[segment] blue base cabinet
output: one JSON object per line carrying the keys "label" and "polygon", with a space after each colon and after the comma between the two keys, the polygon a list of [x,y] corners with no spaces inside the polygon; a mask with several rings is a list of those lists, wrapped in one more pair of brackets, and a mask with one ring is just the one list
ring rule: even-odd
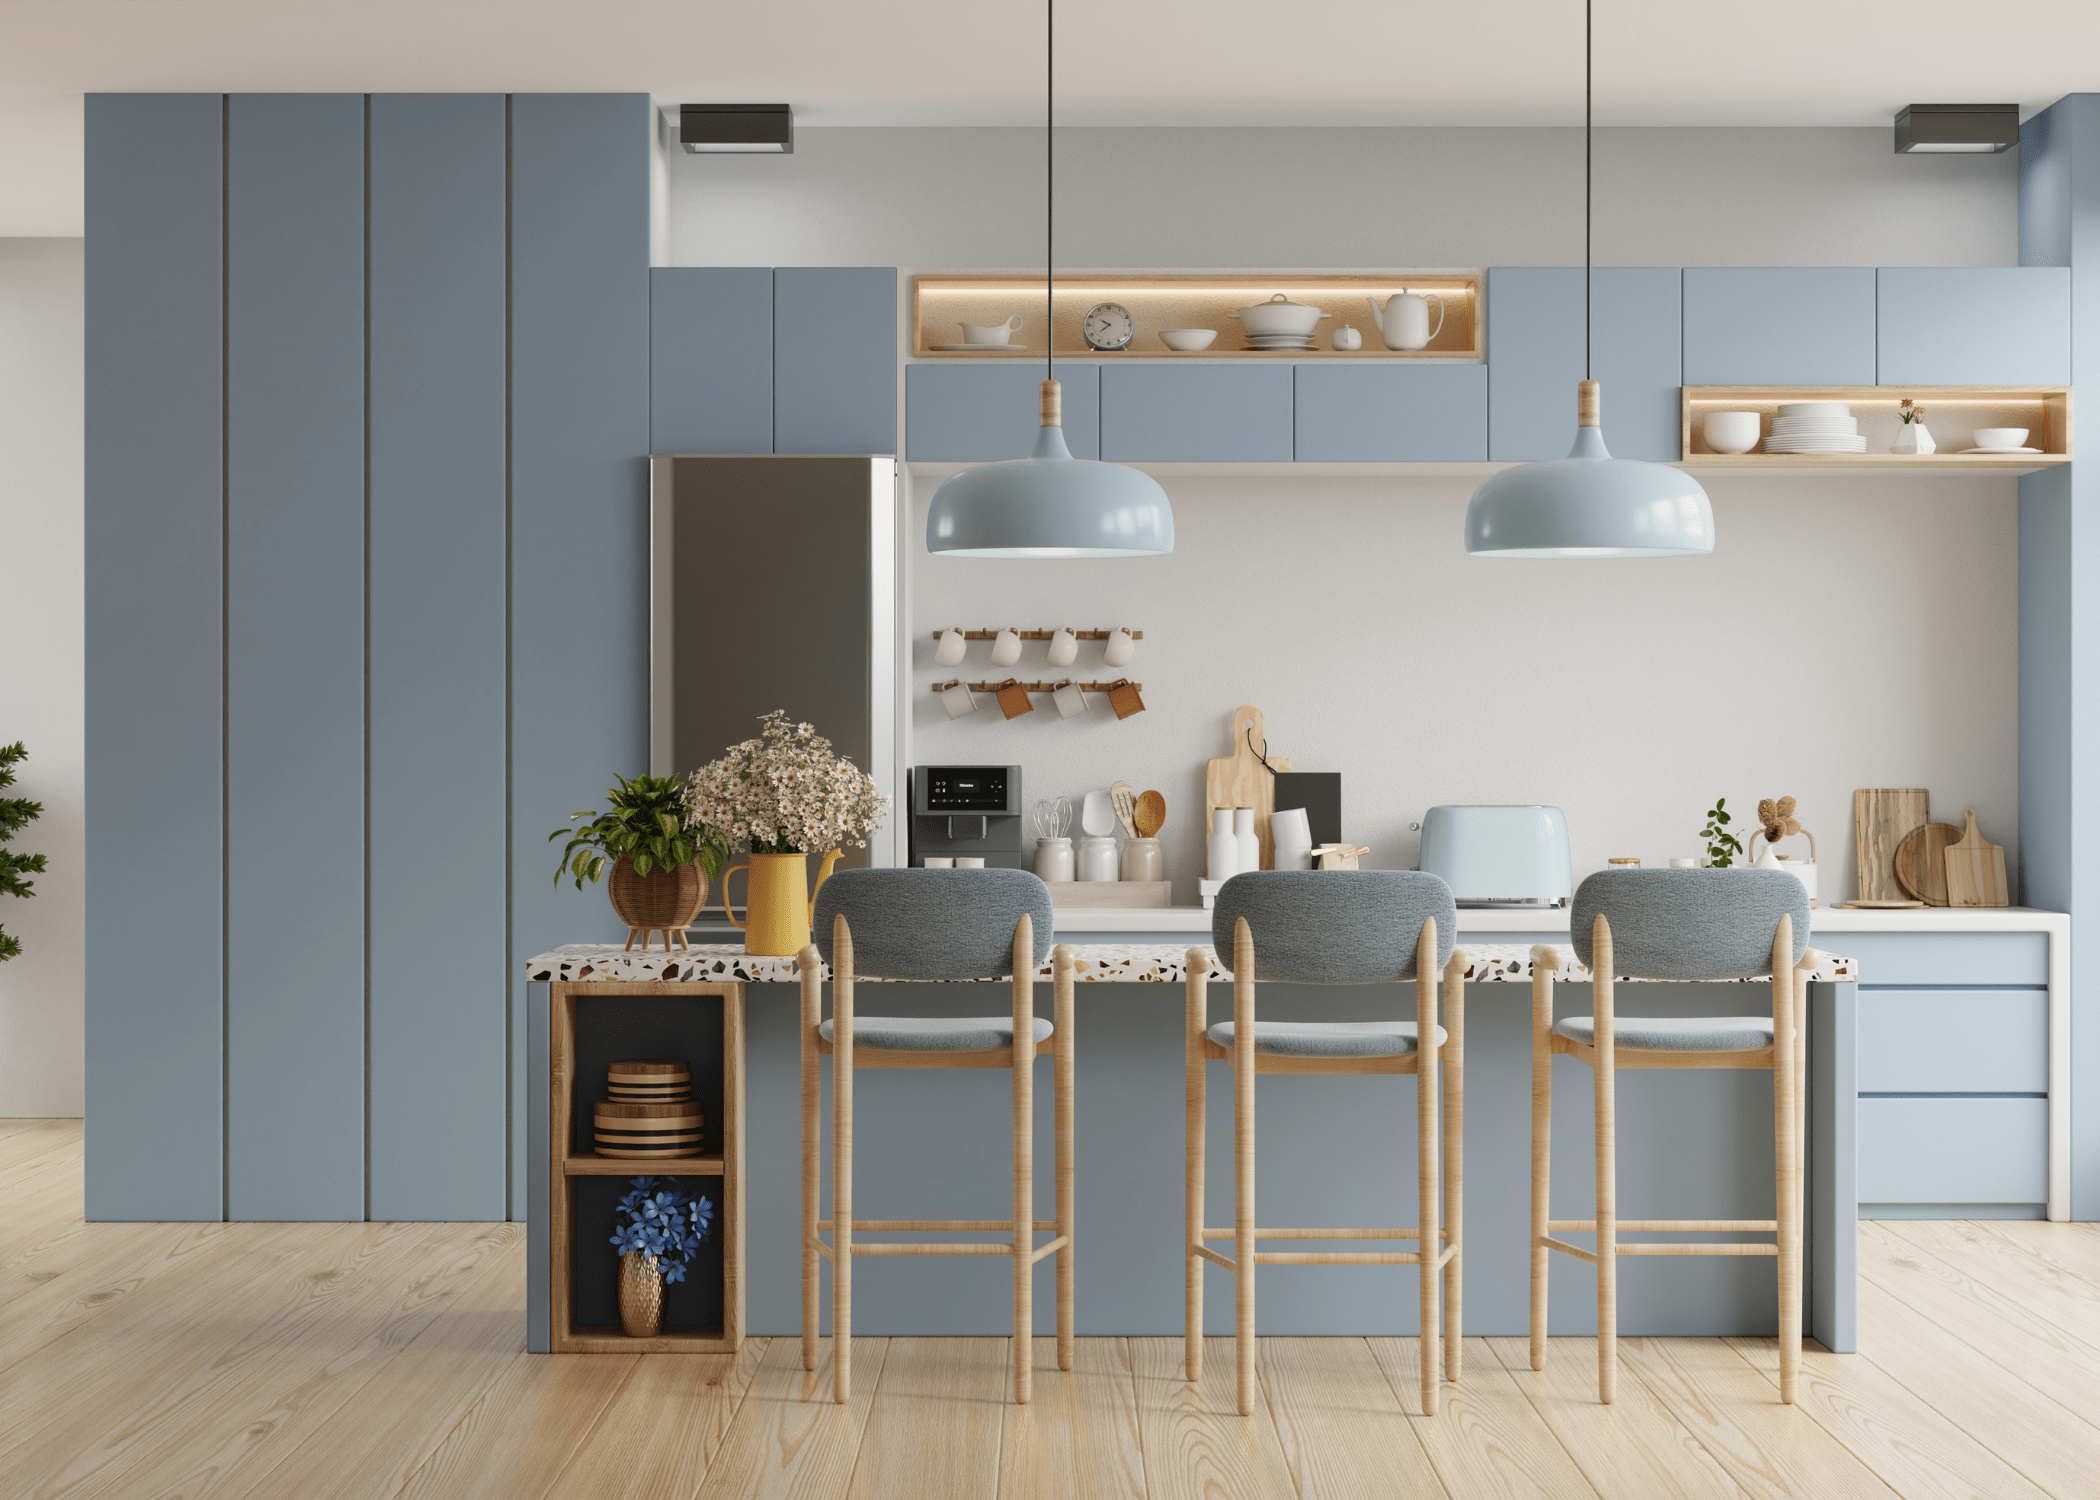
{"label": "blue base cabinet", "polygon": [[1149,461],[1290,462],[1294,456],[1293,366],[1110,365],[1101,367],[1101,457],[1109,462]]}

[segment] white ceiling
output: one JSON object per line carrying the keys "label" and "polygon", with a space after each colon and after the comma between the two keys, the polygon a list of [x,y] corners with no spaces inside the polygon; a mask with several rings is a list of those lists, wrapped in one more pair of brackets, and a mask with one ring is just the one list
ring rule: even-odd
{"label": "white ceiling", "polygon": [[[0,0],[0,234],[79,232],[79,95],[100,90],[633,90],[678,99],[788,101],[803,126],[1033,124],[1042,119],[1042,5],[971,0],[589,0]],[[1059,121],[1072,124],[1579,124],[1583,8],[1576,0],[1273,0],[1065,0],[1059,8]],[[1622,125],[1882,125],[1911,101],[2019,102],[2026,114],[2094,81],[2090,60],[2100,53],[2100,5],[2091,0],[2030,0],[2012,12],[1962,0],[1732,0],[1600,0],[1596,8],[1598,122]]]}

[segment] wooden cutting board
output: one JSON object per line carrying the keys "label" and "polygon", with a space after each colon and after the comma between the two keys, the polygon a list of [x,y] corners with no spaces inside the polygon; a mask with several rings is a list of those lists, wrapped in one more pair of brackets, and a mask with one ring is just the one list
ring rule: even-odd
{"label": "wooden cutting board", "polygon": [[1274,811],[1274,773],[1291,771],[1289,759],[1269,754],[1267,767],[1255,752],[1265,746],[1264,715],[1255,705],[1243,705],[1234,712],[1229,730],[1233,753],[1207,761],[1204,836],[1208,838],[1211,812],[1218,808],[1253,808],[1260,847],[1260,867],[1265,870],[1274,869],[1270,819]]}
{"label": "wooden cutting board", "polygon": [[1908,834],[1929,821],[1929,793],[1924,789],[1859,789],[1855,791],[1855,834],[1857,865],[1857,899],[1861,901],[1898,901],[1906,898],[1894,875],[1894,858],[1897,847]]}
{"label": "wooden cutting board", "polygon": [[1898,845],[1893,860],[1894,876],[1905,894],[1934,907],[1949,906],[1944,851],[1962,837],[1961,830],[1947,824],[1927,823],[1907,834]]}
{"label": "wooden cutting board", "polygon": [[1968,809],[1965,833],[1960,840],[1946,848],[1945,855],[1948,904],[1953,907],[2007,907],[2010,903],[2002,848],[1982,838],[1973,809]]}

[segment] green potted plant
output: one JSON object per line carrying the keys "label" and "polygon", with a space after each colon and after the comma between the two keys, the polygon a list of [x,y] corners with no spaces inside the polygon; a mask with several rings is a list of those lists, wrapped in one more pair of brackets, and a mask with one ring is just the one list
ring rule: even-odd
{"label": "green potted plant", "polygon": [[1727,829],[1733,818],[1725,810],[1725,798],[1718,798],[1715,805],[1706,816],[1707,820],[1699,835],[1707,841],[1707,868],[1732,868],[1734,856],[1743,854],[1743,846]]}
{"label": "green potted plant", "polygon": [[[25,799],[0,797],[0,893],[26,898],[34,894],[33,883],[22,876],[45,872],[46,856],[39,854],[13,854],[4,847],[18,831],[41,815],[42,803]],[[26,748],[22,741],[0,748],[0,790],[15,782],[14,765],[26,757]],[[20,941],[0,928],[0,960],[10,959],[21,952]]]}
{"label": "green potted plant", "polygon": [[674,932],[685,947],[684,932],[705,905],[710,881],[718,877],[729,851],[727,843],[705,824],[690,822],[681,779],[643,775],[631,779],[622,777],[607,791],[608,811],[595,815],[587,811],[572,814],[570,827],[554,830],[548,840],[567,838],[554,881],[570,873],[580,891],[587,880],[595,884],[611,865],[608,889],[613,908],[629,928],[627,947],[639,933],[647,950],[650,932],[663,931],[668,952]]}

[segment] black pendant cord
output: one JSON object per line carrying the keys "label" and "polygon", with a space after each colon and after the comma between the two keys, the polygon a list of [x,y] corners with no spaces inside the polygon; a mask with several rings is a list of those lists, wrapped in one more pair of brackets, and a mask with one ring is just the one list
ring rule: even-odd
{"label": "black pendant cord", "polygon": [[1592,379],[1592,325],[1593,321],[1592,292],[1593,147],[1592,143],[1593,123],[1593,0],[1585,0],[1585,380]]}
{"label": "black pendant cord", "polygon": [[1054,380],[1054,20],[1054,0],[1046,0],[1046,373],[1046,380]]}

